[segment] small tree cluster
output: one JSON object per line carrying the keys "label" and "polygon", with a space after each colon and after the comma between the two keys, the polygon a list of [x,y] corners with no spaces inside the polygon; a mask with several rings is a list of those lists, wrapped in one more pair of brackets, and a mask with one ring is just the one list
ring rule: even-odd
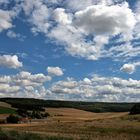
{"label": "small tree cluster", "polygon": [[28,111],[24,109],[18,109],[17,112],[19,116],[25,117],[29,117],[35,119],[40,119],[48,117],[49,115],[47,112],[43,113],[42,113],[38,110]]}
{"label": "small tree cluster", "polygon": [[140,114],[140,103],[138,103],[136,104],[132,107],[130,111],[130,115],[139,114]]}
{"label": "small tree cluster", "polygon": [[19,121],[19,117],[15,115],[12,114],[8,116],[6,120],[7,120],[7,123],[18,123]]}
{"label": "small tree cluster", "polygon": [[19,115],[23,117],[27,117],[28,115],[28,111],[24,109],[18,109],[17,111],[18,115]]}
{"label": "small tree cluster", "polygon": [[30,117],[33,118],[40,119],[48,117],[49,115],[47,112],[43,113],[42,113],[39,111],[33,110]]}

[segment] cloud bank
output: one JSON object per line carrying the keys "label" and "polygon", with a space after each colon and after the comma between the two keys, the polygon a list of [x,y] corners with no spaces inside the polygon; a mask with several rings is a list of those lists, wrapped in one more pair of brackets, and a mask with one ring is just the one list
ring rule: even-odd
{"label": "cloud bank", "polygon": [[47,76],[41,73],[37,74],[32,74],[26,71],[23,71],[19,73],[18,74],[9,76],[5,75],[6,76],[0,76],[0,97],[28,97],[26,98],[30,97],[39,98],[43,97],[44,93],[44,91],[46,91],[43,85],[46,82],[51,80],[51,77],[49,76]]}
{"label": "cloud bank", "polygon": [[[122,71],[130,74],[134,73],[140,64],[133,61],[140,56],[140,47],[139,43],[140,35],[140,7],[139,1],[134,4],[137,6],[131,7],[127,1],[123,0],[47,0],[13,0],[13,8],[7,9],[11,1],[9,0],[1,0],[0,3],[1,8],[0,11],[0,32],[7,31],[7,36],[11,38],[20,38],[21,36],[14,31],[15,26],[14,23],[15,19],[24,14],[25,23],[28,23],[31,32],[35,35],[41,34],[45,36],[45,39],[56,43],[55,47],[63,47],[65,49],[66,53],[74,57],[95,61],[102,59],[110,59],[114,61],[118,61],[124,64],[120,69]],[[63,69],[59,67],[47,67],[48,76],[42,73],[36,74],[32,74],[26,71],[19,72],[18,74],[8,76],[6,75],[0,76],[0,97],[11,96],[9,97],[18,96],[42,98],[82,100],[95,101],[115,101],[119,102],[130,101],[139,101],[140,95],[140,81],[132,79],[124,79],[116,77],[104,77],[96,75],[90,78],[85,77],[83,80],[76,80],[73,78],[68,78],[64,80],[53,83],[49,88],[45,88],[45,84],[55,76],[60,76],[64,75]],[[16,55],[0,55],[0,67],[4,67],[16,69],[23,67],[23,64]]]}
{"label": "cloud bank", "polygon": [[41,73],[39,74],[32,74],[28,72],[24,71],[23,71],[19,73],[18,74],[9,76],[5,75],[6,76],[0,76],[0,97],[27,97],[27,98],[31,97],[36,98],[64,100],[80,100],[87,101],[118,102],[139,102],[140,94],[140,81],[131,79],[126,80],[121,78],[115,77],[103,77],[98,75],[94,75],[90,78],[85,77],[83,80],[76,80],[73,78],[68,78],[65,80],[58,81],[52,84],[49,88],[45,88],[44,84],[50,81],[51,79],[52,78]]}
{"label": "cloud bank", "polygon": [[95,101],[112,102],[125,102],[129,101],[132,102],[139,101],[140,94],[140,81],[138,80],[129,79],[127,80],[121,78],[115,77],[103,77],[96,75],[95,75],[91,78],[85,78],[82,80],[78,81],[73,79],[74,78],[69,78],[63,81],[59,81],[53,84],[54,85],[50,88],[51,92],[56,94],[60,98],[64,99],[79,100]]}

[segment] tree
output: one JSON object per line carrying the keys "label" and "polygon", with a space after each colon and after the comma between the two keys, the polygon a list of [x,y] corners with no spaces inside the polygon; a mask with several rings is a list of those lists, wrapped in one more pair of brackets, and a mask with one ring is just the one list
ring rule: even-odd
{"label": "tree", "polygon": [[22,116],[23,117],[27,117],[28,112],[26,111],[28,110],[22,109],[18,109],[17,111],[18,115]]}
{"label": "tree", "polygon": [[31,117],[33,118],[40,119],[42,118],[41,113],[39,111],[33,110],[32,113]]}
{"label": "tree", "polygon": [[50,114],[46,112],[42,114],[42,117],[47,118],[49,115],[50,117]]}
{"label": "tree", "polygon": [[18,123],[19,119],[19,117],[12,114],[9,116],[8,116],[6,120],[7,120],[7,123]]}
{"label": "tree", "polygon": [[140,103],[138,103],[136,104],[132,107],[130,111],[130,115],[139,114],[140,114]]}

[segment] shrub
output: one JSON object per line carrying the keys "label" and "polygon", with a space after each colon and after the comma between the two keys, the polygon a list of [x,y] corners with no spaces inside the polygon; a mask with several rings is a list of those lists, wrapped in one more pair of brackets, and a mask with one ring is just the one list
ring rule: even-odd
{"label": "shrub", "polygon": [[2,124],[6,123],[6,120],[5,119],[1,119],[0,122],[0,124]]}
{"label": "shrub", "polygon": [[19,119],[19,117],[12,114],[9,116],[8,116],[6,120],[7,120],[7,123],[18,123]]}
{"label": "shrub", "polygon": [[136,104],[132,107],[130,111],[130,115],[139,114],[140,114],[140,103]]}
{"label": "shrub", "polygon": [[19,115],[23,117],[27,117],[27,112],[28,114],[27,110],[23,109],[18,109],[17,111],[18,115]]}
{"label": "shrub", "polygon": [[31,117],[33,118],[40,119],[42,118],[41,113],[38,111],[33,110]]}
{"label": "shrub", "polygon": [[50,117],[50,114],[46,112],[42,114],[42,117],[47,118],[49,115]]}

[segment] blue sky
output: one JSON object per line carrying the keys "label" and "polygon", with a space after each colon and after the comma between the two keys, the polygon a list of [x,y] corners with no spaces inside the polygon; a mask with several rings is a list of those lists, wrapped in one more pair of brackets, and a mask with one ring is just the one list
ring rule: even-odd
{"label": "blue sky", "polygon": [[130,0],[86,0],[47,0],[0,0],[0,97],[28,97],[48,99],[71,100],[97,101],[118,102],[139,102],[140,96],[140,32],[140,3],[138,0],[134,1]]}

